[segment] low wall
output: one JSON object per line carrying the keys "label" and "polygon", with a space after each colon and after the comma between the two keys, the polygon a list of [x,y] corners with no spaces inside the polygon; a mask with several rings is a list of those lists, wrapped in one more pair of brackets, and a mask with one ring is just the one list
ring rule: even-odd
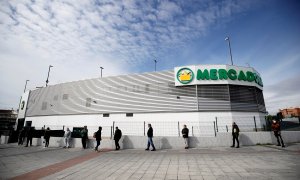
{"label": "low wall", "polygon": [[[191,148],[206,147],[227,147],[232,145],[232,138],[231,133],[217,133],[217,137],[190,137],[189,139]],[[277,142],[272,132],[244,132],[239,135],[240,145],[243,146],[249,146],[259,144],[276,144]],[[157,149],[178,149],[184,147],[184,141],[182,137],[154,137],[153,142]],[[122,149],[141,149],[146,148],[147,142],[147,137],[143,136],[123,136],[119,142]],[[300,142],[300,131],[283,131],[282,136],[285,143],[291,143]],[[51,137],[50,140],[49,147],[64,147],[64,139],[57,137]],[[115,148],[114,141],[110,139],[103,139],[101,142],[100,148]],[[80,138],[73,138],[70,143],[72,147],[82,147]],[[38,146],[44,145],[42,138],[33,138],[33,145]],[[95,139],[88,139],[87,147],[91,148],[95,147]],[[3,144],[7,138],[3,135],[1,138],[1,144]]]}
{"label": "low wall", "polygon": [[1,135],[0,142],[0,144],[7,144],[8,142],[9,136],[5,136]]}

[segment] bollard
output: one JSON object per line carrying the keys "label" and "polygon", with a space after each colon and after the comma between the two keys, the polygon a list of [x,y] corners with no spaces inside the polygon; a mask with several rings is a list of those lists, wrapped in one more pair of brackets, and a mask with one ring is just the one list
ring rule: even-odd
{"label": "bollard", "polygon": [[192,125],[192,136],[194,136],[193,127]]}
{"label": "bollard", "polygon": [[226,124],[226,130],[228,133],[228,126]]}
{"label": "bollard", "polygon": [[113,135],[114,135],[115,123],[115,121],[113,121],[113,127],[112,125],[113,129]]}
{"label": "bollard", "polygon": [[111,125],[111,135],[110,139],[112,139],[113,131],[113,127]]}
{"label": "bollard", "polygon": [[144,137],[145,135],[145,120],[144,122]]}
{"label": "bollard", "polygon": [[215,117],[216,121],[216,130],[218,133],[218,122],[217,124],[218,120],[217,122],[217,117]]}
{"label": "bollard", "polygon": [[255,116],[254,115],[254,120],[255,130],[257,133],[257,129]]}
{"label": "bollard", "polygon": [[214,122],[214,128],[215,138],[216,136],[216,124],[214,120],[213,124]]}
{"label": "bollard", "polygon": [[179,120],[178,123],[178,135],[180,138],[180,131]]}

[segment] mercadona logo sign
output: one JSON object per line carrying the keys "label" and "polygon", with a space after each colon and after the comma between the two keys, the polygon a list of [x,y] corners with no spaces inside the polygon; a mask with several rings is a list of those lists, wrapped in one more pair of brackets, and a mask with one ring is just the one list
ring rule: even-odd
{"label": "mercadona logo sign", "polygon": [[184,84],[188,84],[193,81],[194,77],[194,74],[192,70],[188,68],[181,68],[177,73],[177,79],[180,83]]}
{"label": "mercadona logo sign", "polygon": [[[212,81],[223,80],[247,82],[251,83],[253,82],[257,84],[261,87],[263,87],[263,85],[261,77],[256,73],[248,70],[234,69],[233,68],[227,69],[219,68],[221,69],[213,68],[196,69],[196,79],[198,82],[202,81],[202,82],[207,80]],[[193,71],[189,68],[184,67],[178,70],[176,74],[178,82],[185,85],[190,84],[193,80],[195,76]]]}

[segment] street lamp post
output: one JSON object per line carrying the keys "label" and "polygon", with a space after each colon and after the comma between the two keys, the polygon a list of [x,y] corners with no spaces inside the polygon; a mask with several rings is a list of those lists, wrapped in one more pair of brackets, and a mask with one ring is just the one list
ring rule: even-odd
{"label": "street lamp post", "polygon": [[50,68],[54,66],[50,65],[49,66],[48,74],[46,82],[46,87],[47,87],[49,80]]}
{"label": "street lamp post", "polygon": [[231,65],[233,65],[232,54],[230,40],[228,36],[225,38],[225,41],[228,41],[229,50],[230,54],[231,61]]}
{"label": "street lamp post", "polygon": [[101,72],[101,79],[102,77],[102,70],[105,68],[101,67],[100,66]]}
{"label": "street lamp post", "polygon": [[154,60],[155,66],[155,71],[156,73],[156,68],[157,60]]}
{"label": "street lamp post", "polygon": [[29,80],[26,80],[24,91],[25,94],[27,83]]}

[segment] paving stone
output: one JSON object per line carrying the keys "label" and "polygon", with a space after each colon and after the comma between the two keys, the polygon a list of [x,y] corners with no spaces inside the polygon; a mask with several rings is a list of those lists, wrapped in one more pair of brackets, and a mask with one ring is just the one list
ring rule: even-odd
{"label": "paving stone", "polygon": [[[300,153],[299,155],[300,143],[291,145],[296,147],[284,149],[275,149],[274,146],[257,146],[245,147],[238,149],[225,148],[219,147],[215,148],[189,149],[188,151],[176,150],[165,150],[152,153],[137,149],[106,152],[87,160],[78,163],[42,178],[45,179],[131,179],[230,179],[300,179]],[[78,148],[74,148],[69,150],[59,148],[43,149],[39,147],[33,147],[27,148],[10,145],[9,148],[0,147],[0,179],[5,179],[17,176],[41,168],[45,168],[56,163],[64,163],[66,160],[78,157],[84,157],[94,151],[90,150],[82,150]]]}

